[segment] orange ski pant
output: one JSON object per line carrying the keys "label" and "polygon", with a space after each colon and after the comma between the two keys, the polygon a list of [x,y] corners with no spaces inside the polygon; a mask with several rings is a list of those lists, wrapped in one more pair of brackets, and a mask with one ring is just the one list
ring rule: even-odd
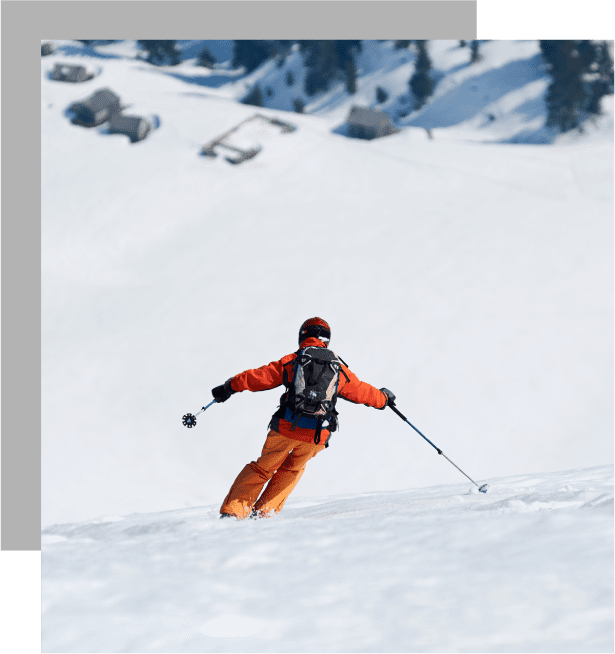
{"label": "orange ski pant", "polygon": [[[237,477],[221,507],[220,512],[232,514],[241,519],[248,517],[253,509],[262,516],[281,511],[286,500],[302,476],[307,462],[325,447],[324,440],[320,443],[306,442],[286,437],[270,429],[261,455],[257,460],[247,464]],[[266,483],[266,490],[259,496]]]}

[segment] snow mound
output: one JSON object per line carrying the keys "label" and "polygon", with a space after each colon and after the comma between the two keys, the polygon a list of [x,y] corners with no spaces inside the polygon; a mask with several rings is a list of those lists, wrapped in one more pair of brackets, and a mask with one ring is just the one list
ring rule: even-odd
{"label": "snow mound", "polygon": [[134,652],[293,652],[352,651],[425,652],[460,651],[489,652],[609,652],[613,646],[613,466],[491,479],[491,494],[469,494],[466,484],[305,500],[290,499],[282,513],[268,520],[220,521],[217,506],[108,518],[101,521],[52,526],[43,530],[42,568],[43,652],[115,651]]}

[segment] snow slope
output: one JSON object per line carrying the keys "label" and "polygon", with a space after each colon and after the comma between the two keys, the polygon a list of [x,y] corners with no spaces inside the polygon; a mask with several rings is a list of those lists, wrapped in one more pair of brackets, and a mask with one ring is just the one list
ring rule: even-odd
{"label": "snow slope", "polygon": [[42,652],[613,652],[613,466],[604,466],[554,473],[526,474],[490,480],[491,490],[487,495],[469,491],[468,484],[449,484],[420,489],[301,499],[292,497],[279,517],[250,521],[218,520],[218,505],[126,516],[49,527],[43,530]]}
{"label": "snow slope", "polygon": [[[200,42],[183,41],[184,61],[177,67],[155,68],[135,58],[135,42],[116,42],[91,49],[66,40],[41,65],[42,177],[42,279],[43,651],[229,651],[303,652],[346,651],[607,652],[613,650],[613,313],[613,98],[605,102],[606,115],[579,132],[556,138],[544,128],[544,77],[534,41],[484,43],[482,61],[470,67],[456,41],[430,43],[438,83],[433,100],[421,111],[402,116],[414,53],[396,51],[390,42],[369,43],[360,56],[358,93],[349,98],[341,84],[307,102],[307,115],[284,112],[295,96],[285,81],[289,69],[302,81],[301,60],[295,52],[281,65],[267,63],[249,76],[230,69],[228,43],[210,43],[223,63],[212,72],[193,66]],[[342,404],[340,429],[328,450],[314,459],[281,515],[267,521],[219,521],[219,504],[241,466],[258,456],[279,392],[243,394],[207,411],[191,431],[181,426],[181,415],[210,401],[210,389],[233,374],[292,352],[299,324],[312,314],[324,316],[333,326],[332,346],[364,381],[394,389],[400,409],[460,467],[492,490],[484,496],[393,413]],[[131,146],[125,137],[70,125],[65,110],[73,102],[106,85],[115,90],[132,112],[150,116],[158,128],[143,142]],[[264,146],[257,157],[238,166],[198,156],[201,147],[257,112],[237,102],[255,82],[273,90],[262,114],[294,123],[296,131],[285,135],[256,120],[235,134],[238,143]],[[372,105],[378,85],[390,92],[384,108],[403,130],[373,143],[345,139],[339,129],[354,101]],[[47,75],[55,62],[83,63],[98,76],[81,86],[52,82]]]}
{"label": "snow slope", "polygon": [[[612,112],[573,142],[552,146],[494,142],[536,127],[534,115],[510,111],[505,135],[470,119],[434,130],[435,139],[411,123],[396,135],[368,143],[337,135],[342,109],[352,101],[334,89],[311,114],[302,115],[266,108],[261,113],[294,123],[296,132],[269,136],[259,156],[238,166],[198,156],[202,146],[257,112],[241,103],[236,71],[221,68],[212,87],[202,80],[211,75],[186,60],[178,67],[159,69],[134,58],[130,44],[115,44],[96,52],[66,42],[41,64],[42,175],[42,406],[43,526],[119,515],[219,504],[239,470],[258,455],[280,392],[242,394],[208,410],[191,431],[181,426],[181,416],[209,402],[211,388],[244,369],[265,364],[295,350],[298,327],[306,317],[321,315],[333,325],[332,347],[363,381],[395,391],[401,411],[475,480],[609,464],[613,453],[612,283],[613,167]],[[463,481],[461,475],[394,415],[344,403],[332,446],[313,461],[294,494],[298,497],[398,491]],[[132,112],[155,116],[159,126],[145,141],[131,145],[124,136],[72,126],[64,113],[69,104],[106,85],[115,90]],[[494,42],[481,65],[483,81],[498,78],[498,96],[536,102],[535,80],[503,73],[527,68],[533,50],[526,42]],[[79,86],[50,81],[47,74],[55,61],[85,62],[101,74]],[[383,46],[379,65],[364,63],[366,85],[396,74],[396,53]],[[448,75],[467,75],[459,61],[439,83],[455,92]],[[441,58],[457,56],[452,43],[442,43]]]}

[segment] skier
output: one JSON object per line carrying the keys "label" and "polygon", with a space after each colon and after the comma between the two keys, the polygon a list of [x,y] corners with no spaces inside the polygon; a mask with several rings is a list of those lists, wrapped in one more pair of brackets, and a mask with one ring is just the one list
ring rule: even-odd
{"label": "skier", "polygon": [[239,391],[263,391],[284,385],[286,389],[280,400],[280,407],[272,417],[261,456],[244,467],[233,484],[220,509],[221,518],[232,517],[239,519],[268,516],[280,512],[285,502],[304,472],[307,462],[327,446],[331,434],[337,427],[336,398],[340,396],[348,401],[380,409],[394,403],[395,395],[386,388],[378,389],[358,379],[336,355],[328,349],[331,333],[328,322],[316,317],[304,321],[299,332],[299,350],[260,368],[247,370],[229,379],[223,384],[212,389],[212,395],[217,402],[224,402]]}

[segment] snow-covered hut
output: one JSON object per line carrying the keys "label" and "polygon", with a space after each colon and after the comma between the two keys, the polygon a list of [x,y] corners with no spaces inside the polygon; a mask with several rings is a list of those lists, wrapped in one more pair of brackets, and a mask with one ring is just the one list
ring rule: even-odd
{"label": "snow-covered hut", "polygon": [[85,100],[78,102],[72,104],[70,108],[74,115],[72,119],[73,123],[87,127],[99,126],[121,110],[120,98],[108,88],[104,88],[97,91]]}
{"label": "snow-covered hut", "polygon": [[93,77],[93,75],[88,73],[85,67],[80,65],[71,65],[56,63],[51,73],[51,78],[54,80],[75,83],[79,83],[87,81]]}
{"label": "snow-covered hut", "polygon": [[347,119],[347,135],[354,138],[371,139],[385,136],[394,133],[398,130],[394,126],[389,116],[382,111],[365,107],[360,107],[355,105],[351,109],[350,113]]}
{"label": "snow-covered hut", "polygon": [[131,144],[144,139],[152,129],[151,123],[145,117],[124,115],[120,113],[115,113],[109,120],[107,127],[110,133],[124,134],[129,137]]}
{"label": "snow-covered hut", "polygon": [[47,56],[53,54],[55,51],[55,47],[53,43],[51,42],[46,42],[41,44],[41,56]]}

